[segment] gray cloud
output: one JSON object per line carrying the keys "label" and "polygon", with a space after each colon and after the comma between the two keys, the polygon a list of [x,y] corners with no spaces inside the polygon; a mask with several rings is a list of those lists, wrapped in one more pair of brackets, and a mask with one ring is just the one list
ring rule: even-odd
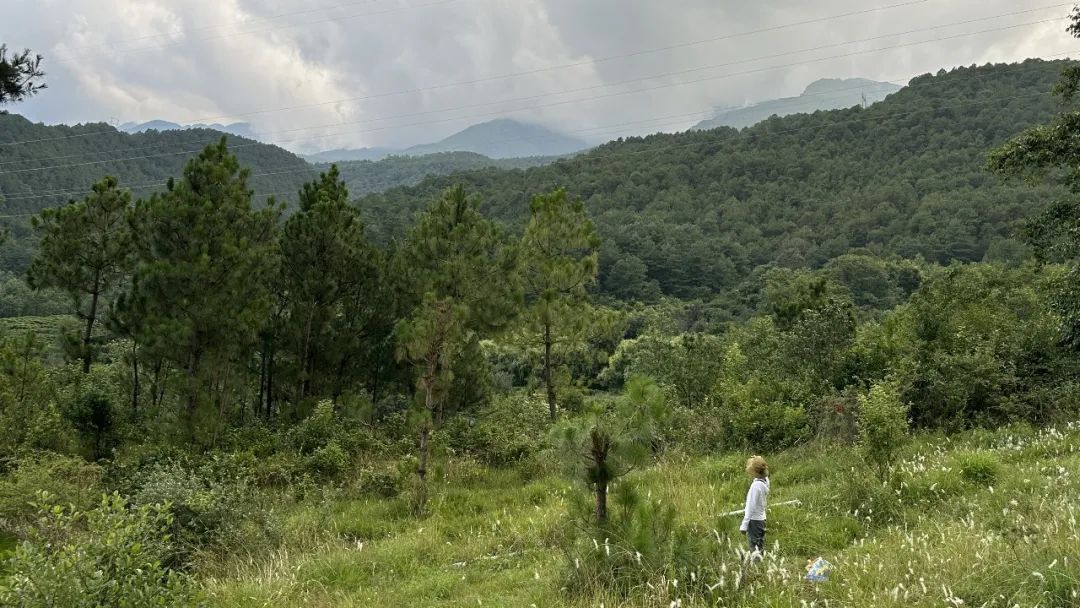
{"label": "gray cloud", "polygon": [[[320,0],[317,4],[288,0],[11,0],[5,5],[6,23],[19,25],[0,34],[11,47],[29,47],[45,55],[50,89],[16,109],[37,121],[60,122],[166,119],[176,121],[252,122],[256,130],[292,149],[306,151],[344,146],[403,145],[434,140],[474,123],[501,115],[538,122],[595,139],[689,126],[717,105],[736,105],[799,93],[809,82],[822,77],[861,77],[896,80],[957,65],[1018,60],[1033,56],[1054,57],[1080,48],[1063,30],[1069,7],[1001,0],[970,1],[936,0],[820,22],[814,20],[903,0],[880,0],[874,4],[844,0],[746,2],[725,0]],[[588,61],[788,24],[798,26],[613,60]],[[897,36],[893,34],[1035,8],[1029,13]],[[1057,21],[967,36],[973,32],[1053,18]],[[903,44],[911,46],[832,59],[825,58]],[[839,43],[879,36],[881,40],[845,45]],[[543,68],[568,64],[582,64],[556,71]],[[535,72],[512,78],[488,78],[522,72]],[[460,87],[444,84],[489,79]]]}

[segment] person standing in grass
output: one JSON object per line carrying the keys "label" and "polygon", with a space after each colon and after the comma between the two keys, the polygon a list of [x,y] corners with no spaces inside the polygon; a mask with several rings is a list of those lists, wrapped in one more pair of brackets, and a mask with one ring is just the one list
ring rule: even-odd
{"label": "person standing in grass", "polygon": [[739,530],[747,536],[750,551],[761,553],[765,545],[765,527],[767,500],[769,492],[768,465],[761,456],[755,455],[748,459],[746,467],[747,474],[753,478],[747,494],[743,519]]}

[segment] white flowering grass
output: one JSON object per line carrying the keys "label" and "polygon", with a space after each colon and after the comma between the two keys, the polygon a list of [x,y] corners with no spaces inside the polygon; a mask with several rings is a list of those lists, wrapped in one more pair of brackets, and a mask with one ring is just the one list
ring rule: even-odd
{"label": "white flowering grass", "polygon": [[[904,449],[884,485],[876,475],[863,475],[856,452],[843,448],[806,447],[771,457],[774,503],[799,498],[801,506],[769,509],[768,550],[762,561],[746,566],[738,519],[721,515],[742,505],[747,483],[739,455],[698,458],[669,457],[652,468],[630,475],[644,496],[674,507],[679,521],[714,550],[678,579],[657,572],[626,594],[613,592],[597,581],[584,596],[563,590],[575,562],[563,552],[572,485],[553,477],[525,483],[512,471],[469,470],[468,475],[451,476],[433,492],[427,517],[410,518],[403,500],[358,499],[297,507],[287,527],[288,538],[279,552],[206,565],[199,576],[216,606],[328,606],[670,607],[674,606],[817,607],[875,606],[1045,608],[1080,605],[1080,423],[1042,430],[1021,427],[949,437],[923,436]],[[814,585],[803,580],[807,562],[820,554],[835,566],[829,582]],[[635,559],[614,540],[590,545],[600,559]],[[993,461],[992,475],[973,465]]]}

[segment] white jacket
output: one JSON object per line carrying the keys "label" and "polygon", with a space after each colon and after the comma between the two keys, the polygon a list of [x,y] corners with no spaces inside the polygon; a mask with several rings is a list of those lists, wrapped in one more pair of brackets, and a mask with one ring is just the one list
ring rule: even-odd
{"label": "white jacket", "polygon": [[751,484],[747,494],[744,515],[739,531],[747,531],[750,520],[762,521],[766,520],[767,499],[769,491],[769,482],[768,478],[755,478]]}

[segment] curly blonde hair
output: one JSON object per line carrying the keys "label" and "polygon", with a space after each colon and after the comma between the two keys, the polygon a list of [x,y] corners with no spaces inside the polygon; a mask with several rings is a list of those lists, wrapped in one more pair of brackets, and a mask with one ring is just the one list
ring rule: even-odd
{"label": "curly blonde hair", "polygon": [[757,477],[763,478],[768,476],[768,466],[764,458],[759,455],[754,455],[747,460],[746,469],[747,473]]}

